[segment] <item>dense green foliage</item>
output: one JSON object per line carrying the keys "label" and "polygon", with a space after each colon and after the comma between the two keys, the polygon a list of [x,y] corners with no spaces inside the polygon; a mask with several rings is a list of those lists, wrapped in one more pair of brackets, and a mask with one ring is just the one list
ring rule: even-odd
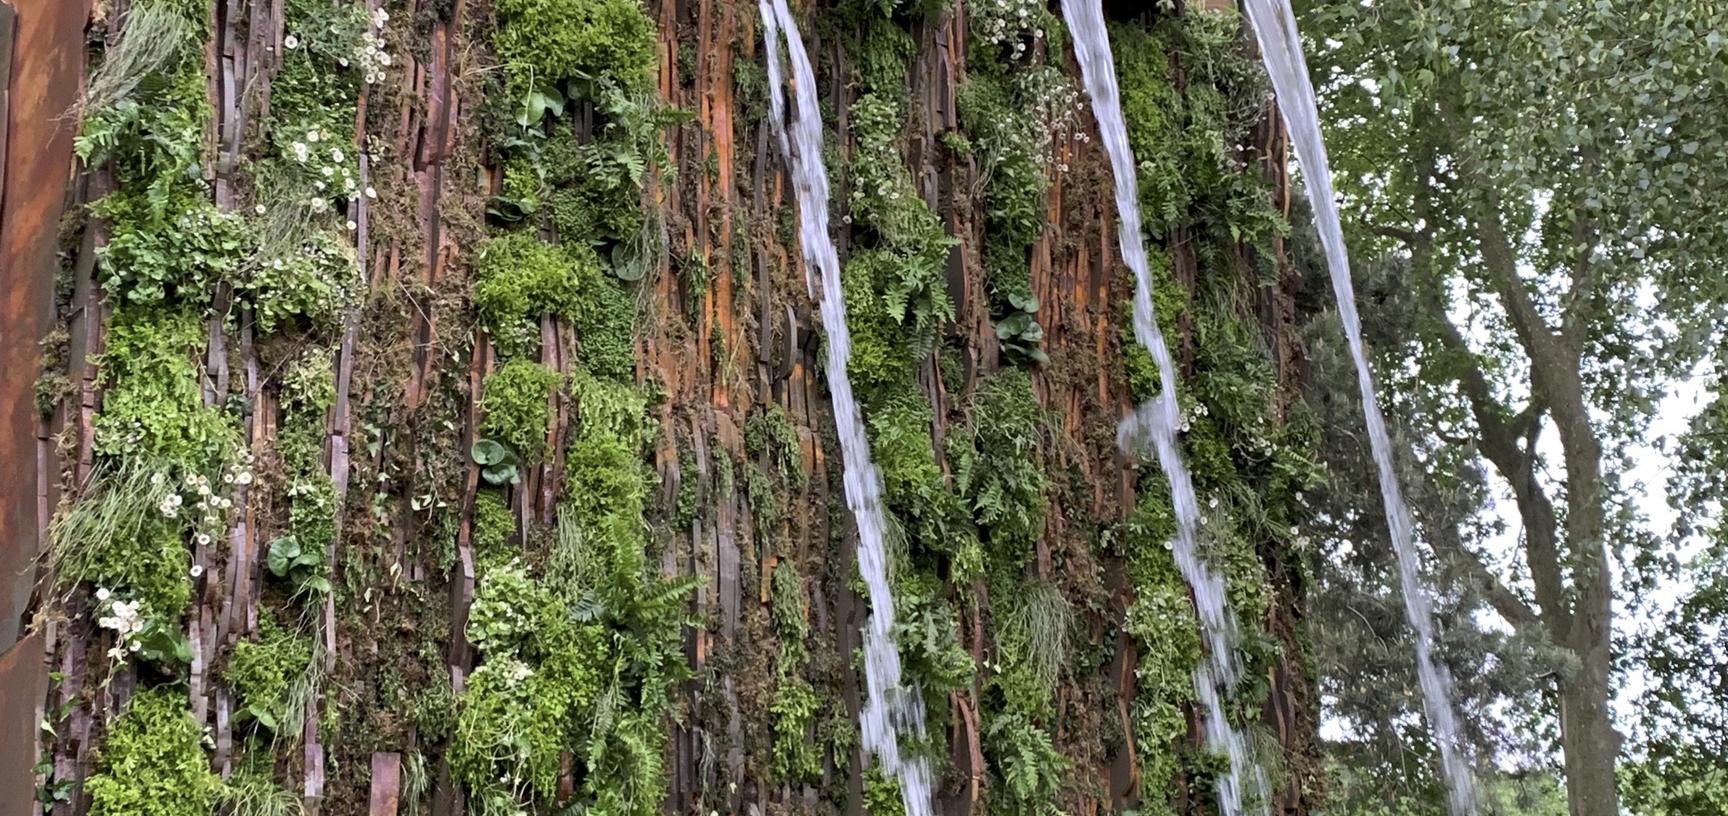
{"label": "dense green foliage", "polygon": [[221,780],[212,773],[201,746],[201,727],[192,717],[182,693],[170,687],[141,691],[110,729],[100,753],[97,772],[85,782],[92,816],[204,816],[211,811]]}
{"label": "dense green foliage", "polygon": [[540,364],[524,360],[513,360],[486,378],[481,405],[485,416],[482,434],[505,444],[530,464],[538,463],[544,455],[551,417],[550,397],[559,387],[562,377],[555,371]]}

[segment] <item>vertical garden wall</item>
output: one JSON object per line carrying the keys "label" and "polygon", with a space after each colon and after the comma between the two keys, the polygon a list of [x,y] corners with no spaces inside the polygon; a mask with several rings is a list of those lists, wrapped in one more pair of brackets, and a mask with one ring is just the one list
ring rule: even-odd
{"label": "vertical garden wall", "polygon": [[[755,3],[612,0],[105,0],[94,7],[56,305],[63,324],[46,341],[38,405],[57,442],[42,475],[61,485],[30,623],[51,645],[37,794],[53,814],[362,813],[897,813],[899,796],[858,750],[860,586],[821,365],[822,332],[798,256],[792,194],[772,123]],[[799,9],[821,88],[856,387],[885,484],[902,661],[927,705],[943,813],[1209,812],[1218,760],[1201,747],[1190,676],[1200,648],[1188,594],[1171,561],[1168,496],[1157,470],[1116,450],[1115,423],[1157,380],[1128,335],[1129,275],[1117,258],[1108,176],[1057,13],[1029,0],[840,0]],[[1229,577],[1250,669],[1231,709],[1274,781],[1275,813],[1307,812],[1318,801],[1313,687],[1303,641],[1303,490],[1318,478],[1293,326],[1298,275],[1284,249],[1288,196],[1283,139],[1237,13],[1171,5],[1121,16],[1111,30],[1154,254],[1159,319],[1179,342],[1185,448],[1207,513],[1205,552]]]}

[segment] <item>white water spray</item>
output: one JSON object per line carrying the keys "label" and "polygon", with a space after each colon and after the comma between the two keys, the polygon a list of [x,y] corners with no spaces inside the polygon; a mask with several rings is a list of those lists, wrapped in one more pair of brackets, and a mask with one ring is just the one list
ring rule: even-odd
{"label": "white water spray", "polygon": [[[812,66],[786,0],[759,0],[767,51],[772,113],[779,140],[794,178],[800,214],[799,231],[808,287],[812,267],[821,274],[820,311],[826,335],[826,377],[833,404],[843,463],[845,496],[859,529],[858,557],[860,572],[868,587],[872,613],[863,633],[867,699],[860,713],[862,746],[899,782],[906,816],[932,816],[931,771],[924,759],[900,756],[898,729],[903,727],[916,739],[925,734],[923,702],[917,691],[902,688],[899,656],[892,635],[895,617],[894,599],[888,583],[880,477],[871,461],[865,429],[848,376],[850,342],[836,250],[828,231],[829,185],[822,159],[822,129]],[[779,41],[783,32],[792,69],[796,110],[789,124],[783,123],[785,108]]]}
{"label": "white water spray", "polygon": [[1287,0],[1246,0],[1249,17],[1301,168],[1327,262],[1339,312],[1356,370],[1373,456],[1377,465],[1384,508],[1396,553],[1406,617],[1415,634],[1416,665],[1426,716],[1440,750],[1450,810],[1456,816],[1474,812],[1473,778],[1451,700],[1451,680],[1444,667],[1435,663],[1431,653],[1435,634],[1428,597],[1419,582],[1419,564],[1412,540],[1412,522],[1393,468],[1391,444],[1372,384],[1372,376],[1364,349],[1346,249],[1335,204],[1327,153],[1319,125],[1316,95],[1308,73],[1294,16]]}
{"label": "white water spray", "polygon": [[1123,258],[1136,277],[1133,307],[1134,338],[1153,356],[1160,373],[1160,395],[1139,406],[1118,430],[1118,442],[1124,449],[1141,448],[1149,440],[1170,487],[1177,530],[1173,547],[1176,565],[1192,590],[1206,648],[1206,660],[1195,669],[1195,689],[1206,710],[1205,729],[1209,748],[1227,755],[1230,767],[1217,784],[1218,805],[1225,816],[1240,816],[1248,806],[1267,811],[1265,772],[1251,761],[1244,737],[1232,727],[1224,713],[1221,692],[1233,688],[1241,672],[1237,651],[1238,634],[1235,616],[1229,608],[1224,580],[1199,558],[1197,539],[1200,512],[1192,481],[1182,458],[1175,434],[1179,419],[1174,361],[1153,314],[1151,281],[1142,229],[1136,173],[1121,109],[1117,80],[1099,0],[1063,0],[1062,6],[1103,143],[1113,169],[1115,198],[1120,221],[1118,239]]}

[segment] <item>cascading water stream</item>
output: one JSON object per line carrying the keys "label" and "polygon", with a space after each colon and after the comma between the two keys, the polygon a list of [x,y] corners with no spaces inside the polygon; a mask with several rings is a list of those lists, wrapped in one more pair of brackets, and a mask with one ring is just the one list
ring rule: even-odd
{"label": "cascading water stream", "polygon": [[[872,613],[863,633],[867,700],[860,713],[862,746],[899,782],[906,816],[932,816],[931,771],[926,760],[901,756],[897,728],[905,728],[915,739],[925,736],[924,711],[920,694],[902,687],[899,657],[892,633],[895,617],[894,599],[888,583],[880,477],[871,461],[865,429],[848,376],[850,342],[836,250],[828,231],[829,185],[822,159],[822,125],[817,101],[813,69],[786,0],[759,0],[767,51],[772,114],[778,138],[793,174],[800,213],[799,230],[808,288],[812,267],[820,273],[820,312],[826,335],[826,377],[833,404],[843,463],[845,496],[859,529],[858,560],[861,575],[868,586]],[[792,70],[796,110],[789,123],[784,123],[785,107],[779,41],[783,33]]]}
{"label": "cascading water stream", "polygon": [[1175,436],[1179,418],[1174,361],[1153,314],[1151,282],[1143,236],[1136,173],[1121,109],[1117,79],[1099,0],[1063,0],[1062,6],[1103,143],[1113,170],[1115,199],[1119,216],[1119,248],[1136,278],[1133,306],[1133,326],[1136,340],[1153,356],[1160,373],[1160,395],[1137,407],[1119,429],[1118,440],[1124,449],[1142,448],[1148,438],[1170,486],[1177,529],[1173,549],[1177,566],[1192,590],[1207,652],[1205,661],[1195,670],[1195,688],[1207,712],[1205,726],[1209,747],[1228,756],[1229,768],[1216,785],[1220,808],[1224,816],[1239,816],[1249,804],[1266,812],[1266,782],[1263,770],[1251,761],[1244,737],[1232,727],[1224,713],[1221,691],[1233,688],[1240,674],[1237,623],[1229,607],[1224,580],[1201,560],[1198,552],[1199,504]]}
{"label": "cascading water stream", "polygon": [[1435,636],[1429,599],[1419,582],[1419,563],[1412,540],[1412,521],[1393,468],[1390,440],[1377,400],[1363,344],[1346,249],[1335,204],[1328,158],[1318,121],[1317,99],[1308,72],[1295,19],[1287,0],[1246,0],[1248,14],[1303,174],[1355,368],[1391,538],[1395,547],[1406,616],[1415,633],[1416,666],[1426,716],[1440,749],[1450,811],[1457,816],[1474,811],[1473,778],[1451,699],[1451,680],[1444,667],[1435,663],[1431,652]]}

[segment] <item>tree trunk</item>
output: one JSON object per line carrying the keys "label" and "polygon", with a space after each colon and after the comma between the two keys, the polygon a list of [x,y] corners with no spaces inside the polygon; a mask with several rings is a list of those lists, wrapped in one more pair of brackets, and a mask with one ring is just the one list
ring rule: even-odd
{"label": "tree trunk", "polygon": [[1574,676],[1562,681],[1560,688],[1561,714],[1560,718],[1570,816],[1619,816],[1615,768],[1620,739],[1613,727],[1608,705],[1610,670],[1610,654],[1604,645],[1579,650],[1582,664]]}

